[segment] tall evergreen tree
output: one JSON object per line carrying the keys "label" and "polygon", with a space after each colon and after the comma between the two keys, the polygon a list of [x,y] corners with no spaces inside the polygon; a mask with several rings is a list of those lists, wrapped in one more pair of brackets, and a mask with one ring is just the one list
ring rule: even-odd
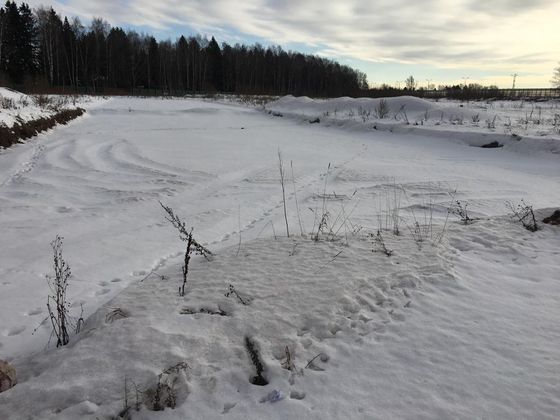
{"label": "tall evergreen tree", "polygon": [[35,17],[30,8],[27,4],[22,3],[19,8],[19,15],[18,42],[18,58],[20,65],[20,71],[25,76],[31,76],[35,74],[37,69],[37,38]]}
{"label": "tall evergreen tree", "polygon": [[224,91],[236,93],[287,94],[318,96],[352,95],[367,87],[365,74],[327,59],[315,56],[283,51],[281,47],[271,47],[219,44],[213,36],[210,40],[200,36],[159,41],[149,35],[140,35],[132,31],[126,33],[120,28],[112,28],[103,18],[94,18],[87,29],[77,20],[58,15],[54,9],[39,7],[32,13],[28,5],[22,3],[20,7],[13,1],[8,0],[0,10],[0,72],[5,81],[19,85],[28,79],[43,80],[51,86],[66,89],[100,92],[108,88],[126,92],[130,89],[147,88],[158,91],[180,92],[189,91]]}
{"label": "tall evergreen tree", "polygon": [[211,40],[206,48],[206,52],[208,56],[208,85],[211,90],[222,91],[223,89],[223,78],[222,55],[220,48],[214,37],[212,37]]}

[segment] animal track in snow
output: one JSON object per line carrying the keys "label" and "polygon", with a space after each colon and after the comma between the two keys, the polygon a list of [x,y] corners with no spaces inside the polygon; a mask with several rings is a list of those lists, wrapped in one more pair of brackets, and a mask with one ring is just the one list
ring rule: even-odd
{"label": "animal track in snow", "polygon": [[17,326],[19,327],[15,327],[9,330],[8,331],[6,335],[9,336],[15,336],[21,334],[27,328],[24,326]]}

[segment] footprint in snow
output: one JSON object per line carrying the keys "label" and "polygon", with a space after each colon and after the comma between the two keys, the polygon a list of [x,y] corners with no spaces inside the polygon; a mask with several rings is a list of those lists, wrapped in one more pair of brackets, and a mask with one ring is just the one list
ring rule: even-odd
{"label": "footprint in snow", "polygon": [[95,296],[101,296],[110,292],[112,290],[108,288],[104,288],[100,290],[96,292],[95,291]]}
{"label": "footprint in snow", "polygon": [[226,414],[227,413],[233,408],[236,406],[236,403],[225,403],[224,406],[222,414]]}
{"label": "footprint in snow", "polygon": [[36,308],[32,310],[27,312],[26,315],[29,316],[34,316],[42,313],[42,309],[40,308]]}
{"label": "footprint in snow", "polygon": [[140,270],[138,271],[134,271],[132,272],[132,276],[143,276],[147,274],[148,273],[144,270]]}
{"label": "footprint in snow", "polygon": [[20,326],[13,328],[8,331],[7,336],[15,336],[21,334],[27,328],[24,326]]}

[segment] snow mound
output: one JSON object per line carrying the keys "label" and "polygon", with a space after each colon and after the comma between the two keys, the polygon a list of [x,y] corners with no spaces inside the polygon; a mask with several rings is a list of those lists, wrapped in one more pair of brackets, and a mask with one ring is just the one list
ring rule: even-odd
{"label": "snow mound", "polygon": [[4,124],[9,127],[13,126],[14,123],[18,121],[27,121],[52,115],[52,112],[37,105],[35,100],[30,96],[13,90],[8,88],[0,87],[0,124]]}
{"label": "snow mound", "polygon": [[25,122],[40,118],[49,117],[54,115],[61,110],[73,108],[77,106],[82,106],[87,103],[99,102],[99,100],[93,101],[92,98],[83,96],[57,95],[29,95],[4,87],[0,87],[0,123],[9,127],[13,126],[15,122]]}
{"label": "snow mound", "polygon": [[389,119],[404,118],[404,111],[409,119],[413,121],[428,113],[428,117],[449,118],[458,117],[470,118],[478,112],[469,109],[457,110],[456,108],[413,96],[406,96],[383,98],[357,98],[343,97],[331,99],[312,99],[308,97],[296,97],[288,95],[266,105],[266,109],[291,115],[302,115],[308,117],[355,117],[355,121],[364,116],[369,120],[376,117],[375,113],[382,101],[388,106],[388,114],[384,117]]}
{"label": "snow mound", "polygon": [[323,123],[327,125],[357,129],[389,131],[395,133],[418,134],[448,139],[476,147],[486,147],[491,144],[522,153],[535,153],[560,154],[560,114],[558,110],[559,104],[554,101],[531,103],[509,101],[481,102],[435,101],[409,96],[382,98],[356,98],[344,97],[332,99],[314,99],[288,95],[266,105],[264,109],[274,116],[287,116],[303,122]]}

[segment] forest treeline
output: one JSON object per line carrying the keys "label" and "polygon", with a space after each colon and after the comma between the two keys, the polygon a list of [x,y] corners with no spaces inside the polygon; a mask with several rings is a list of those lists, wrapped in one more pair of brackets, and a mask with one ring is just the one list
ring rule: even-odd
{"label": "forest treeline", "polygon": [[111,26],[101,18],[94,18],[87,27],[76,17],[68,18],[60,15],[52,8],[40,7],[33,10],[26,4],[7,1],[0,11],[0,83],[26,90],[46,90],[55,88],[60,90],[96,93],[129,93],[133,91],[149,90],[189,92],[225,92],[249,94],[328,96],[352,95],[368,87],[364,73],[326,58],[284,50],[280,46],[264,48],[260,45],[220,44],[213,37],[209,40],[200,36],[180,37],[176,40],[156,40],[153,36]]}

